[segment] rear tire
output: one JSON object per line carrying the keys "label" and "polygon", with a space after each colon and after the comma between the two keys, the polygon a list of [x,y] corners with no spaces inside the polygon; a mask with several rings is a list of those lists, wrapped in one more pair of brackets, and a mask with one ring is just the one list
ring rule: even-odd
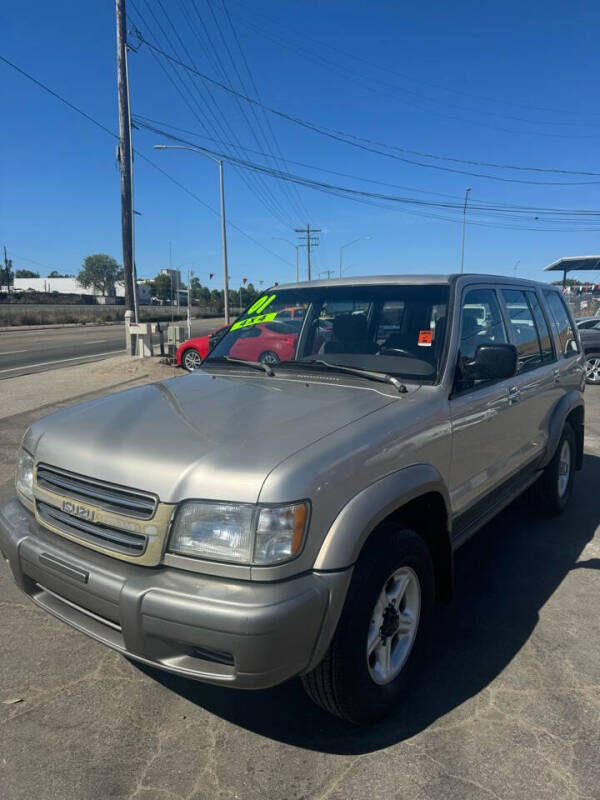
{"label": "rear tire", "polygon": [[258,359],[260,363],[270,366],[274,366],[280,363],[280,359],[276,352],[270,351],[266,351],[261,353]]}
{"label": "rear tire", "polygon": [[356,724],[373,723],[388,715],[401,698],[424,649],[434,601],[434,571],[429,551],[422,538],[411,529],[385,523],[366,545],[355,568],[342,614],[328,651],[320,664],[302,678],[303,685],[310,698],[323,709],[345,720]]}
{"label": "rear tire", "polygon": [[535,486],[536,492],[536,498],[541,515],[545,517],[553,517],[563,512],[568,504],[571,496],[576,460],[576,443],[574,431],[568,421],[564,426],[562,434],[554,456],[546,468]]}
{"label": "rear tire", "polygon": [[586,383],[596,385],[600,384],[600,352],[592,352],[590,353],[586,353],[585,358]]}

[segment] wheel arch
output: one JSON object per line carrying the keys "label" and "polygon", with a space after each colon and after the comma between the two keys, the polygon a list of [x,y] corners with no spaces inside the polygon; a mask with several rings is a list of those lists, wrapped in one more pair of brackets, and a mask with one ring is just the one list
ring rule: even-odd
{"label": "wheel arch", "polygon": [[430,551],[435,570],[437,598],[444,601],[451,600],[453,583],[453,562],[451,540],[451,525],[450,502],[447,488],[438,470],[430,464],[416,464],[393,473],[375,482],[355,496],[339,513],[325,538],[315,562],[315,570],[330,570],[343,569],[352,565],[357,561],[365,545],[384,523],[392,521],[409,526],[422,536]]}
{"label": "wheel arch", "polygon": [[548,441],[544,455],[539,465],[540,469],[546,467],[552,459],[557,449],[564,426],[567,421],[574,430],[576,445],[576,460],[575,465],[577,470],[582,469],[584,442],[585,413],[583,396],[580,391],[573,389],[563,396],[555,406],[551,414],[548,427]]}

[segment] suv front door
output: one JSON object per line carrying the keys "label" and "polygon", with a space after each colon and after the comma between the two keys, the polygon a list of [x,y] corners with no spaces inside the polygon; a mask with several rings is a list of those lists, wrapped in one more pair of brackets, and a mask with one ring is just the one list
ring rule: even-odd
{"label": "suv front door", "polygon": [[464,377],[466,364],[474,358],[478,345],[509,343],[497,291],[488,285],[468,286],[463,292],[460,305],[460,323],[459,344],[453,392],[449,402],[453,438],[450,477],[450,497],[454,517],[464,513],[513,473],[518,465],[518,444],[513,433],[513,418],[518,412],[509,400],[509,389],[514,379],[497,381],[469,380]]}

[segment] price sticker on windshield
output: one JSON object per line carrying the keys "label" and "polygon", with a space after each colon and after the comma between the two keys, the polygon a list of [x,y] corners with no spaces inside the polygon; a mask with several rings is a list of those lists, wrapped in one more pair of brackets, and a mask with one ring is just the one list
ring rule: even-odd
{"label": "price sticker on windshield", "polygon": [[262,314],[237,321],[231,327],[232,332],[237,329],[244,328],[262,323],[273,321],[277,316],[277,312],[272,312],[270,313]]}
{"label": "price sticker on windshield", "polygon": [[231,327],[232,331],[238,329],[248,327],[254,325],[271,321],[276,318],[277,312],[262,313],[275,299],[277,295],[273,294],[269,296],[266,295],[260,298],[248,309],[246,313],[253,316],[249,316],[243,319],[236,321]]}
{"label": "price sticker on windshield", "polygon": [[423,347],[428,347],[432,346],[434,331],[430,329],[425,330],[420,330],[418,337],[418,346]]}

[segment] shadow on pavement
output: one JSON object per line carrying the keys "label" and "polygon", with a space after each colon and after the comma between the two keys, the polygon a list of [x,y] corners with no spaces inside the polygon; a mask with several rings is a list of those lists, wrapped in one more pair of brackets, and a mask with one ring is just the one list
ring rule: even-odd
{"label": "shadow on pavement", "polygon": [[453,604],[439,607],[434,621],[431,651],[404,702],[385,722],[366,728],[354,728],[322,712],[307,699],[297,679],[274,689],[252,692],[220,688],[187,680],[145,667],[139,668],[168,688],[222,718],[258,734],[302,748],[336,754],[360,754],[379,750],[416,734],[490,684],[522,648],[538,622],[538,612],[572,569],[600,567],[600,559],[594,558],[575,564],[582,550],[593,537],[600,520],[600,505],[596,497],[600,480],[600,457],[585,455],[583,471],[577,474],[571,506],[563,516],[550,520],[539,520],[527,495],[520,498],[468,542],[456,555],[456,589]]}

